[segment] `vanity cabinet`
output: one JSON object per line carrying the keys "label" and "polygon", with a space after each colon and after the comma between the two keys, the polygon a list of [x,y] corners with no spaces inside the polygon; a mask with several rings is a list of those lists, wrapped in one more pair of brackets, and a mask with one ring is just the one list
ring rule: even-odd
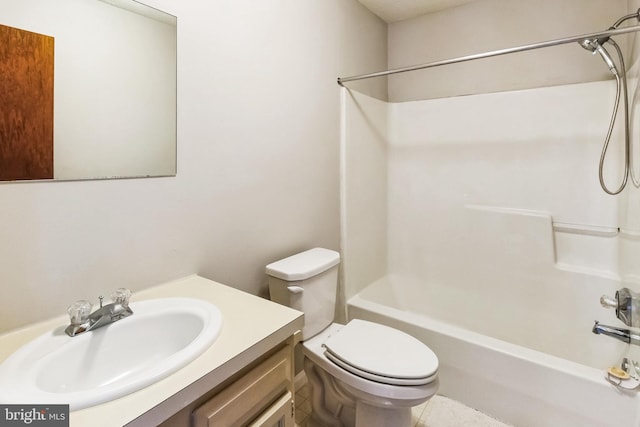
{"label": "vanity cabinet", "polygon": [[161,423],[161,427],[294,427],[294,346],[299,340],[299,334],[295,334],[254,360],[223,383],[205,393],[165,421]]}
{"label": "vanity cabinet", "polygon": [[[196,275],[192,275],[138,292],[133,296],[137,301],[177,297],[198,299],[216,305],[222,314],[223,326],[219,336],[202,354],[176,372],[142,389],[104,403],[69,412],[70,427],[98,426],[103,427],[195,427],[214,426],[293,427],[294,365],[293,349],[300,340],[300,331],[304,325],[303,313],[265,299]],[[64,315],[5,334],[0,335],[0,362],[27,343],[68,323],[68,316]]]}
{"label": "vanity cabinet", "polygon": [[257,427],[293,427],[293,420],[294,408],[292,388],[293,380],[293,370],[290,345],[287,345],[260,363],[230,385],[194,410],[192,414],[192,427],[246,426]]}

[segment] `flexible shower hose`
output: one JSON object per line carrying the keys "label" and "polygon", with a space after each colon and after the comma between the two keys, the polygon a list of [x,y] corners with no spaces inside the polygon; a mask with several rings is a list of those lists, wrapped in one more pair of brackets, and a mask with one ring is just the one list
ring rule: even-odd
{"label": "flexible shower hose", "polygon": [[[609,38],[608,42],[614,46],[617,52],[620,63],[621,73],[615,73],[617,87],[615,101],[613,111],[600,158],[599,167],[599,179],[601,187],[607,194],[616,195],[620,193],[626,186],[630,174],[632,182],[635,187],[640,187],[640,180],[637,180],[631,163],[632,153],[632,149],[630,141],[629,119],[628,96],[628,91],[626,79],[626,69],[623,56],[620,48],[616,42]],[[616,121],[621,95],[624,103],[624,171],[622,181],[619,187],[615,190],[610,190],[604,181],[604,164],[610,141]]]}

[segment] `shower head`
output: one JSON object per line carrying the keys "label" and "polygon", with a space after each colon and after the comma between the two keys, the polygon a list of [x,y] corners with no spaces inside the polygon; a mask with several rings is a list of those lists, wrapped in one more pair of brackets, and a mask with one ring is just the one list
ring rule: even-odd
{"label": "shower head", "polygon": [[[596,52],[599,53],[610,70],[615,76],[620,76],[616,66],[607,50],[604,48],[604,44],[608,42],[614,45],[620,53],[618,46],[610,37],[602,37],[604,38],[592,39],[584,39],[578,43],[585,49],[591,52],[595,55]],[[640,8],[636,12],[624,16],[617,20],[608,30],[612,30],[616,29],[623,23],[628,20],[633,19],[640,21]]]}
{"label": "shower head", "polygon": [[[585,39],[581,41],[579,41],[580,46],[581,46],[585,49],[593,53],[595,53],[597,49],[598,46],[601,46],[599,39]],[[608,40],[608,37],[607,39],[602,42],[605,42]]]}
{"label": "shower head", "polygon": [[604,38],[594,39],[585,39],[579,42],[580,45],[585,49],[593,53],[597,51],[598,46],[601,46],[608,41],[609,41],[609,37],[602,37]]}
{"label": "shower head", "polygon": [[609,37],[601,39],[586,39],[579,42],[582,47],[591,52],[595,55],[596,53],[600,54],[600,55],[610,70],[615,76],[619,76],[618,71],[614,62],[607,50],[604,48],[603,44],[609,41]]}

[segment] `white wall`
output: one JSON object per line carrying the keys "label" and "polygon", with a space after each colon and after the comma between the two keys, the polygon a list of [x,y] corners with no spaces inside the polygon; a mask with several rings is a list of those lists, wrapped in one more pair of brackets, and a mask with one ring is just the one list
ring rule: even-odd
{"label": "white wall", "polygon": [[[546,0],[524,1],[502,0],[484,0],[473,2],[454,8],[395,23],[389,24],[389,67],[394,68],[424,63],[593,32],[606,29],[627,12],[627,0]],[[389,100],[402,101],[558,85],[606,79],[612,76],[599,58],[595,58],[576,44],[549,48],[402,74],[389,77]],[[625,37],[618,39],[625,50]]]}
{"label": "white wall", "polygon": [[[63,313],[69,303],[81,298],[96,300],[99,294],[109,295],[118,286],[140,289],[194,272],[252,293],[265,294],[264,265],[312,245],[339,249],[339,131],[340,91],[335,77],[386,66],[386,26],[354,0],[264,0],[186,1],[154,0],[147,3],[178,16],[178,175],[174,178],[45,183],[0,184],[0,317],[0,331]],[[385,82],[366,82],[361,86],[377,97],[385,98]]]}

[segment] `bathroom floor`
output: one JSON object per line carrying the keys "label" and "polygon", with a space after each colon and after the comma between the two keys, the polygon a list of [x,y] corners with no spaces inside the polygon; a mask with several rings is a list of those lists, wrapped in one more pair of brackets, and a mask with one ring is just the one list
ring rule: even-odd
{"label": "bathroom floor", "polygon": [[[498,421],[480,412],[466,406],[454,400],[442,396],[436,395],[423,405],[413,408],[413,422],[415,427],[458,427],[462,426],[479,427],[508,427],[508,425]],[[305,384],[297,388],[295,397],[296,413],[296,427],[307,427],[307,419],[311,411],[308,386]]]}

